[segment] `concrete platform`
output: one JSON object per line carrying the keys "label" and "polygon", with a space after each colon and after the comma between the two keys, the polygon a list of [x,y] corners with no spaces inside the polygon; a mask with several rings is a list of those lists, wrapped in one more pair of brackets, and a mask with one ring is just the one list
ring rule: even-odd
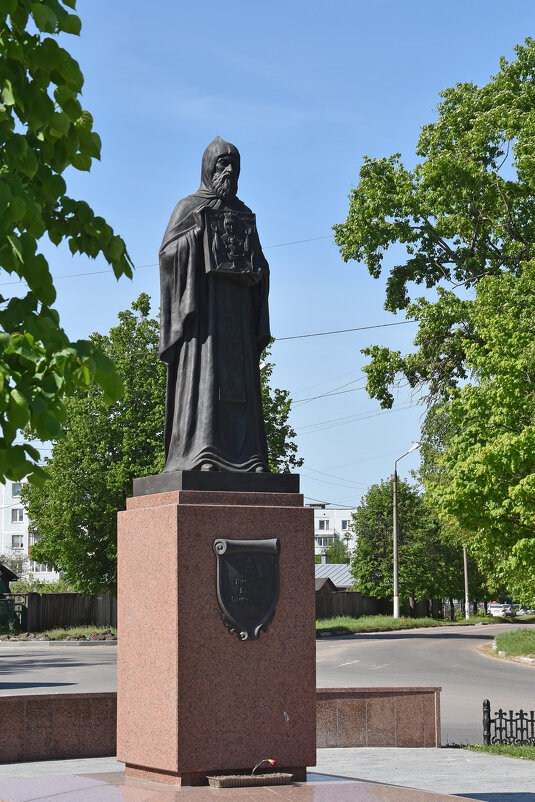
{"label": "concrete platform", "polygon": [[9,764],[0,765],[0,802],[33,802],[40,800],[63,802],[200,802],[311,802],[437,802],[450,799],[486,802],[535,802],[535,762],[474,753],[459,749],[363,748],[318,749],[317,764],[309,774],[307,784],[250,789],[178,788],[125,776],[123,765],[112,758],[101,758]]}
{"label": "concrete platform", "polygon": [[213,802],[224,800],[231,802],[323,802],[437,802],[461,798],[430,792],[379,784],[334,778],[311,774],[309,782],[259,788],[241,788],[223,789],[180,787],[176,788],[128,776],[123,771],[109,773],[51,775],[3,781],[0,785],[1,802],[30,802],[40,800],[53,800],[69,802],[150,802]]}

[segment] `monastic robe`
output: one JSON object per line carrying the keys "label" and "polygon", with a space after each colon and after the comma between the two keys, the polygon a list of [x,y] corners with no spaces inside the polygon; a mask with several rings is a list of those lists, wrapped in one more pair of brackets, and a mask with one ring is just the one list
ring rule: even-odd
{"label": "monastic robe", "polygon": [[[216,140],[204,153],[201,186],[198,192],[180,201],[173,212],[164,236],[160,252],[161,304],[160,358],[167,364],[167,386],[165,444],[166,462],[164,471],[193,470],[210,467],[220,470],[250,471],[269,470],[259,374],[259,356],[270,340],[268,305],[269,270],[254,226],[247,228],[247,222],[255,219],[250,209],[237,198],[223,201],[213,191],[211,180],[217,158],[234,147]],[[219,253],[225,253],[231,263],[227,271],[214,269]],[[235,236],[235,222],[248,234],[240,238]]]}

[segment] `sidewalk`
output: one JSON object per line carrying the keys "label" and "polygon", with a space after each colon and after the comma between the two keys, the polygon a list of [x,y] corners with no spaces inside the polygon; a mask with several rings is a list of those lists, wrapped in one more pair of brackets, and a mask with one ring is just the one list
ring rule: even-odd
{"label": "sidewalk", "polygon": [[65,802],[191,802],[284,802],[411,802],[438,802],[449,798],[479,800],[483,802],[535,802],[535,762],[474,753],[457,749],[348,748],[344,749],[319,749],[317,766],[310,772],[308,784],[265,788],[235,789],[181,788],[124,777],[124,765],[111,758],[55,761],[0,765],[0,802],[31,802],[37,800]]}

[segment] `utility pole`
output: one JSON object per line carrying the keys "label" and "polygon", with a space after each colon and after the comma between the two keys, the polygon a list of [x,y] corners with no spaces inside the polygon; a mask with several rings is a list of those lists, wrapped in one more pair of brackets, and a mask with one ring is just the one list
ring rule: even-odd
{"label": "utility pole", "polygon": [[399,458],[395,462],[393,482],[393,618],[400,618],[399,597],[399,576],[398,553],[398,516],[397,493],[397,463],[404,457],[419,447],[421,443],[417,442],[404,454]]}
{"label": "utility pole", "polygon": [[469,594],[468,569],[467,558],[467,553],[466,548],[467,547],[463,546],[464,575],[465,593],[465,618],[469,620],[470,612],[469,605],[470,607]]}

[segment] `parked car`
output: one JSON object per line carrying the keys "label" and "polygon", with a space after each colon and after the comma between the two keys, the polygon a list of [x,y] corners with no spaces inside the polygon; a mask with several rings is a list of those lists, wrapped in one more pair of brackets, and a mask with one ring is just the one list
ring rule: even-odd
{"label": "parked car", "polygon": [[515,617],[515,610],[512,604],[491,603],[488,608],[491,616],[498,617]]}

